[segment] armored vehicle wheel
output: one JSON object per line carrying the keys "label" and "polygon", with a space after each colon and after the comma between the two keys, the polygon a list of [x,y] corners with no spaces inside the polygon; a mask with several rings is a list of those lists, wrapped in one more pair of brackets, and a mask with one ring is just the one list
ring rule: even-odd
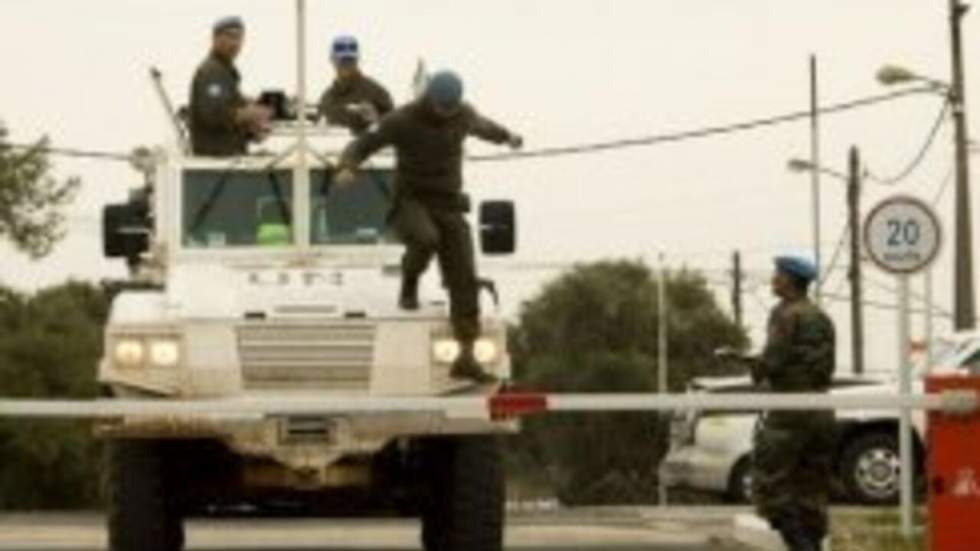
{"label": "armored vehicle wheel", "polygon": [[106,455],[109,547],[111,551],[180,551],[185,546],[182,520],[168,497],[162,446],[157,442],[146,440],[118,440],[108,443]]}
{"label": "armored vehicle wheel", "polygon": [[499,438],[486,436],[463,436],[454,438],[434,440],[428,443],[425,452],[427,472],[431,485],[431,494],[422,516],[422,540],[426,551],[501,551],[503,544],[504,510],[504,482]]}

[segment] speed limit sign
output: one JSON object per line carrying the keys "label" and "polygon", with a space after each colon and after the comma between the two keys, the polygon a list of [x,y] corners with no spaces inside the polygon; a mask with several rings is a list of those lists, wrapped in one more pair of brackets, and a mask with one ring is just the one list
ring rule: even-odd
{"label": "speed limit sign", "polygon": [[866,218],[864,226],[864,239],[866,248],[872,260],[885,271],[902,275],[910,275],[918,272],[929,266],[935,259],[939,252],[942,240],[941,225],[935,212],[925,203],[917,198],[904,195],[899,195],[888,198],[875,206]]}

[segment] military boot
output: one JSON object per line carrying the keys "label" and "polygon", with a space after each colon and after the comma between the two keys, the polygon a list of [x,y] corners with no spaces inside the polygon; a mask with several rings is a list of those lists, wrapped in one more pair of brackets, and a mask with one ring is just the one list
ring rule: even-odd
{"label": "military boot", "polygon": [[399,300],[399,305],[401,309],[411,311],[419,310],[420,306],[418,296],[418,285],[419,283],[418,276],[403,275]]}
{"label": "military boot", "polygon": [[461,349],[459,355],[453,364],[450,374],[451,377],[457,379],[468,379],[480,384],[490,384],[498,381],[497,377],[484,371],[475,357],[473,350],[473,341],[461,342]]}
{"label": "military boot", "polygon": [[798,522],[785,522],[780,525],[779,531],[789,551],[821,551],[821,542],[817,539]]}

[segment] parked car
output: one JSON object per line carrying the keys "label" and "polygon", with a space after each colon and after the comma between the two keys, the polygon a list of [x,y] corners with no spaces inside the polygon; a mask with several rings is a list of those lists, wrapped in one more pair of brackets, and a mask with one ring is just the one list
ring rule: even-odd
{"label": "parked car", "polygon": [[966,331],[947,336],[938,338],[933,341],[932,348],[932,361],[930,366],[922,362],[919,371],[920,376],[930,373],[956,372],[972,376],[980,376],[980,331]]}
{"label": "parked car", "polygon": [[[678,412],[672,417],[670,450],[661,465],[661,474],[669,486],[690,488],[720,494],[733,502],[745,502],[751,499],[752,438],[760,411],[747,408],[740,411],[696,411]],[[839,498],[863,504],[886,504],[898,501],[901,463],[898,448],[898,411],[849,410],[837,412],[839,433],[835,465]],[[932,362],[925,361],[919,348],[912,391],[923,392],[923,377],[932,374],[980,375],[980,331],[967,331],[936,339],[932,343]],[[836,377],[831,388],[831,394],[897,394],[898,377],[891,373],[886,375]],[[755,390],[747,377],[707,377],[693,380],[688,387],[688,392],[712,392],[745,393]],[[925,455],[926,415],[919,410],[912,413],[917,476],[922,474]]]}
{"label": "parked car", "polygon": [[[758,410],[747,408],[740,411],[696,411],[678,412],[672,417],[670,450],[661,465],[661,475],[669,486],[690,488],[720,494],[732,501],[745,502],[751,498],[751,458],[752,438],[759,415]],[[839,437],[835,456],[839,498],[863,504],[885,504],[897,501],[900,487],[900,458],[898,450],[898,411],[847,410],[838,412]],[[980,331],[967,331],[935,339],[931,345],[932,359],[929,363],[919,357],[913,381],[913,392],[923,391],[923,377],[932,374],[957,374],[980,376]],[[897,375],[891,374],[875,376],[840,376],[834,379],[831,394],[898,393]],[[754,390],[748,377],[712,377],[695,379],[689,385],[688,392],[746,393]],[[919,410],[912,414],[917,471],[921,476],[925,449],[926,415]]]}
{"label": "parked car", "polygon": [[[661,473],[668,486],[689,488],[720,494],[732,502],[745,502],[751,499],[751,462],[752,438],[759,415],[759,410],[748,408],[742,410],[679,412],[672,418],[670,451],[661,465]],[[900,485],[900,460],[898,438],[898,413],[894,411],[878,411],[851,410],[838,412],[839,439],[835,455],[835,468],[839,483],[835,486],[840,498],[864,504],[883,504],[897,501]],[[897,389],[894,381],[871,377],[838,377],[832,383],[831,394],[896,393]],[[745,393],[753,391],[751,381],[746,377],[733,378],[696,378],[689,386],[689,392],[724,393]],[[913,415],[914,436],[917,464],[921,466],[923,454],[924,416],[920,413]]]}

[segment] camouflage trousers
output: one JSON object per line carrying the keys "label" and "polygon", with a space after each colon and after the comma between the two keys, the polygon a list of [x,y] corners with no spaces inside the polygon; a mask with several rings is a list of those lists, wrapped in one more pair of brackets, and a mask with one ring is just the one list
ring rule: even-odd
{"label": "camouflage trousers", "polygon": [[833,457],[836,439],[833,411],[806,411],[802,412],[772,412],[759,421],[754,439],[752,482],[753,500],[758,514],[767,520],[774,529],[780,530],[779,526],[792,523],[822,537],[827,534],[829,526],[827,511],[833,479]]}
{"label": "camouflage trousers", "polygon": [[474,340],[480,333],[479,291],[476,270],[474,245],[469,224],[463,211],[455,208],[445,208],[427,205],[413,198],[400,198],[392,216],[392,226],[406,247],[402,262],[403,277],[417,278],[426,271],[433,257],[437,258],[443,279],[450,296],[450,317],[456,338],[463,340]]}

